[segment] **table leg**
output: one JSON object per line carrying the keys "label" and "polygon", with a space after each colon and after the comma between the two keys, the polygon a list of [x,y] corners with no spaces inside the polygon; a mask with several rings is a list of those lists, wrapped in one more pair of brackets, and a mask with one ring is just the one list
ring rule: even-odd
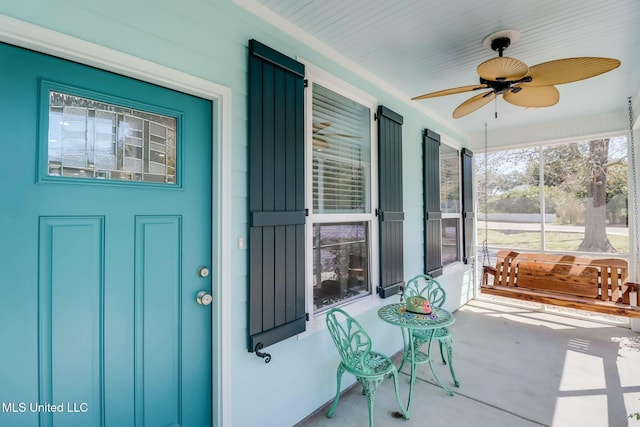
{"label": "table leg", "polygon": [[454,395],[454,391],[449,388],[442,383],[436,373],[434,369],[431,357],[431,349],[433,338],[435,334],[435,329],[432,329],[430,337],[427,346],[427,359],[432,373],[437,384],[445,390],[452,396]]}
{"label": "table leg", "polygon": [[413,388],[416,376],[416,372],[417,368],[415,361],[415,349],[413,343],[414,342],[413,337],[413,332],[411,328],[407,328],[408,330],[408,344],[410,353],[411,371],[408,402],[406,411],[409,413],[412,398]]}

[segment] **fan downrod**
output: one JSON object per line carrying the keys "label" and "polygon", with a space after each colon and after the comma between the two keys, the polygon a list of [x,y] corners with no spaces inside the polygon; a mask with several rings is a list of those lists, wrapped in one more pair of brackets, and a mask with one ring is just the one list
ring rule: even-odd
{"label": "fan downrod", "polygon": [[490,46],[493,51],[498,51],[499,53],[499,57],[503,57],[503,51],[510,46],[512,40],[508,37],[499,37],[491,41],[491,45]]}

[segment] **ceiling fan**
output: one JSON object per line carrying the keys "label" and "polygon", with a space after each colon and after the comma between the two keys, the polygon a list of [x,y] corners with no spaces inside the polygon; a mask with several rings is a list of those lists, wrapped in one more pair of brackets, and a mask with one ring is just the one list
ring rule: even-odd
{"label": "ceiling fan", "polygon": [[484,46],[498,52],[500,56],[486,61],[478,65],[479,84],[446,89],[414,97],[412,100],[417,100],[485,89],[489,89],[467,100],[458,106],[452,114],[453,118],[460,118],[480,108],[501,95],[505,101],[518,106],[532,108],[552,106],[559,101],[559,93],[555,85],[573,82],[593,77],[615,69],[621,64],[617,59],[594,57],[579,57],[554,60],[529,67],[523,62],[515,58],[503,56],[503,51],[519,38],[519,32],[515,30],[503,30],[488,36],[483,42]]}

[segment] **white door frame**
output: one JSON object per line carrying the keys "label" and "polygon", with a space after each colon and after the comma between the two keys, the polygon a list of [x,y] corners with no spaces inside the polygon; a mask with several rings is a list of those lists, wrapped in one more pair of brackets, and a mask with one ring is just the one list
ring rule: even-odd
{"label": "white door frame", "polygon": [[230,249],[231,207],[231,89],[227,87],[154,63],[95,44],[0,14],[0,41],[92,66],[210,100],[213,104],[212,175],[212,210],[218,214],[212,225],[212,290],[214,298],[212,317],[212,382],[214,386],[212,393],[213,426],[231,425],[230,332],[229,294],[230,272]]}

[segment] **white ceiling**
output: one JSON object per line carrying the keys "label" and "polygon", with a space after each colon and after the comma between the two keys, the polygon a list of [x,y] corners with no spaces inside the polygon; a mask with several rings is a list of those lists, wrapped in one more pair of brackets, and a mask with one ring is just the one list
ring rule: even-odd
{"label": "white ceiling", "polygon": [[[477,66],[484,61],[496,57],[497,53],[483,47],[482,42],[489,35],[500,30],[515,29],[520,32],[520,39],[505,51],[505,55],[519,59],[530,66],[547,61],[568,57],[595,56],[621,59],[621,67],[610,72],[587,80],[557,86],[560,92],[560,101],[555,106],[533,110],[510,105],[501,98],[460,119],[452,119],[451,114],[458,105],[477,93],[465,93],[415,102],[449,125],[473,138],[484,133],[484,122],[493,131],[512,132],[549,126],[558,128],[564,123],[597,123],[603,117],[615,115],[620,123],[628,123],[627,100],[629,96],[637,100],[640,89],[640,0],[526,0],[429,0],[235,0],[264,17],[269,10],[290,23],[289,29],[300,30],[331,50],[340,54],[388,84],[405,99],[428,92],[478,83]],[[498,119],[493,118],[497,108]]]}

